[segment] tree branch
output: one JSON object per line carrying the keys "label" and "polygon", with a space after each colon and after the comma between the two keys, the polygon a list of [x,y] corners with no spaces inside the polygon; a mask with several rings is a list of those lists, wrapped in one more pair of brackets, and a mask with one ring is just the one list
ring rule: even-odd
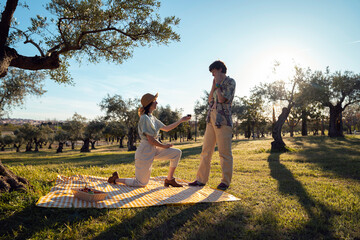
{"label": "tree branch", "polygon": [[42,50],[39,45],[34,42],[33,40],[29,39],[28,39],[23,43],[25,44],[30,43],[34,45],[39,51],[42,57],[44,57],[45,56]]}
{"label": "tree branch", "polygon": [[42,57],[46,56],[44,54],[44,53],[38,44],[37,44],[31,39],[30,38],[25,32],[17,28],[13,27],[15,29],[20,32],[25,36],[26,40],[24,43],[25,44],[30,43],[34,45],[39,51]]}
{"label": "tree branch", "polygon": [[9,65],[7,66],[17,67],[23,69],[32,70],[51,69],[55,69],[59,67],[60,65],[59,55],[57,54],[53,54],[50,56],[41,57],[37,56],[33,57],[28,57],[21,55],[18,54],[15,49],[9,48],[10,47],[5,47],[5,51],[11,53],[12,57]]}
{"label": "tree branch", "polygon": [[2,49],[5,45],[9,34],[9,30],[11,25],[11,21],[14,13],[18,4],[18,0],[7,0],[5,8],[2,14],[0,25],[0,49]]}
{"label": "tree branch", "polygon": [[350,105],[355,103],[360,102],[360,98],[359,100],[355,100],[346,104],[347,105],[344,105],[343,109],[344,111],[346,107]]}
{"label": "tree branch", "polygon": [[87,34],[103,32],[108,31],[115,31],[120,33],[130,38],[135,41],[138,39],[138,38],[133,35],[131,35],[121,30],[114,27],[109,27],[107,28],[101,29],[89,31],[83,31],[80,35],[78,39],[78,44],[81,41],[82,37],[86,35]]}
{"label": "tree branch", "polygon": [[58,44],[53,47],[47,51],[46,56],[49,56],[54,52],[61,47],[61,45],[65,44],[63,43],[59,43],[61,44]]}

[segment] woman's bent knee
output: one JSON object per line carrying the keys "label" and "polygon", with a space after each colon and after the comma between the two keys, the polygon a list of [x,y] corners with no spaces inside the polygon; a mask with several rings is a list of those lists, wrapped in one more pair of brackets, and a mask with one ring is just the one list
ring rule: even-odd
{"label": "woman's bent knee", "polygon": [[180,160],[182,153],[183,152],[179,149],[173,149],[175,154],[174,154],[175,156],[174,157],[170,159],[170,167],[177,167],[178,164]]}

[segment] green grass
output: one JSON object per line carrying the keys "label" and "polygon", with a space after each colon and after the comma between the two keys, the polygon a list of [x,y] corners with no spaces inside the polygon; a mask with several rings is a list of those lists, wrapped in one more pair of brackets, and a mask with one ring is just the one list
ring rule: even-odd
{"label": "green grass", "polygon": [[[233,140],[234,168],[233,181],[228,191],[242,200],[233,202],[176,206],[166,206],[131,209],[59,209],[39,208],[34,205],[39,197],[46,194],[54,184],[57,174],[67,175],[84,174],[108,177],[115,169],[122,177],[134,177],[134,152],[127,152],[115,146],[101,146],[95,151],[86,154],[66,149],[61,155],[45,149],[39,153],[29,153],[1,152],[0,157],[5,165],[18,174],[27,178],[36,189],[31,193],[12,192],[0,194],[0,239],[7,239],[232,239],[360,239],[360,137],[347,137],[343,139],[331,139],[327,137],[310,137],[284,138],[291,151],[286,153],[270,153],[270,139],[250,140]],[[192,142],[175,145],[183,150],[183,156],[176,173],[177,177],[191,181],[195,178],[202,144]],[[221,169],[217,151],[213,157],[209,186],[216,187],[221,178]],[[169,162],[154,162],[152,176],[167,175]]]}

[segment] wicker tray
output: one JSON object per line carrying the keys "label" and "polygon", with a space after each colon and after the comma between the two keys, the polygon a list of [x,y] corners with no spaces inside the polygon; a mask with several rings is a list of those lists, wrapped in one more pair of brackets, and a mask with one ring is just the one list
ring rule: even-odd
{"label": "wicker tray", "polygon": [[93,194],[92,194],[85,192],[79,190],[81,189],[72,189],[72,191],[74,195],[74,197],[90,202],[100,201],[104,200],[107,196],[108,194],[105,192],[104,192],[97,190],[93,189],[91,190],[98,192]]}

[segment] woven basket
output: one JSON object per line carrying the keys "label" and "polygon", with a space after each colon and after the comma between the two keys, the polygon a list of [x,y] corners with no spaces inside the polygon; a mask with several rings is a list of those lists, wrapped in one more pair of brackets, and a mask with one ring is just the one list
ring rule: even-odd
{"label": "woven basket", "polygon": [[93,189],[91,190],[96,191],[101,192],[99,193],[90,194],[82,191],[79,190],[81,189],[72,189],[72,191],[74,195],[74,197],[90,202],[102,201],[103,200],[107,197],[108,194],[104,192]]}

